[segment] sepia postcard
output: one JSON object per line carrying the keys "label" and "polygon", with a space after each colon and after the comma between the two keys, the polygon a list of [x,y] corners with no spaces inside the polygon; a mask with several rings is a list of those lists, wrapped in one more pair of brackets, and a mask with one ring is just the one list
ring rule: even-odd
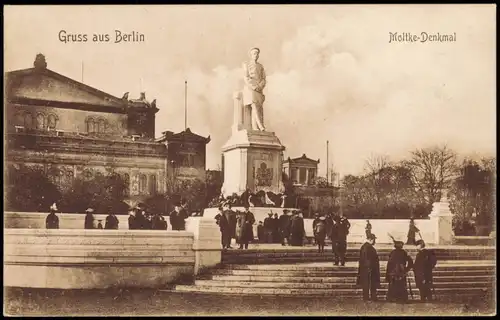
{"label": "sepia postcard", "polygon": [[496,8],[494,4],[416,5],[5,5],[4,13],[4,316],[389,316],[475,316],[496,314]]}

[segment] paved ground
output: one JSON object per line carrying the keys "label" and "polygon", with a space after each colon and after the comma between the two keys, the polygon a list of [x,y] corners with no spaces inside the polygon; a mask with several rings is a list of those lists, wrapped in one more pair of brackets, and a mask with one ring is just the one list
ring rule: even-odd
{"label": "paved ground", "polygon": [[383,302],[343,301],[337,301],[330,299],[315,299],[272,297],[250,297],[215,295],[187,293],[163,293],[153,290],[142,290],[118,292],[114,291],[82,290],[81,291],[8,289],[5,293],[4,314],[24,316],[43,315],[47,316],[56,315],[60,316],[103,315],[131,316],[150,315],[190,315],[194,316],[205,315],[316,315],[320,316],[333,315],[392,315],[396,316],[409,315],[466,315],[470,316],[491,315],[497,313],[495,307],[490,307],[484,302],[472,301],[457,303],[437,302],[425,303],[398,304]]}

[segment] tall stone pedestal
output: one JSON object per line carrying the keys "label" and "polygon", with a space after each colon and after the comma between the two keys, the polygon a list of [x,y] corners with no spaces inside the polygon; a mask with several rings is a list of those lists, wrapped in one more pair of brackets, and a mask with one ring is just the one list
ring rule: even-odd
{"label": "tall stone pedestal", "polygon": [[450,209],[448,200],[445,194],[439,202],[434,203],[432,211],[429,217],[432,222],[434,230],[434,244],[452,244],[454,239],[454,232],[452,227],[452,223],[453,215]]}
{"label": "tall stone pedestal", "polygon": [[260,131],[245,129],[241,130],[233,130],[232,135],[226,144],[222,147],[224,159],[224,181],[222,192],[225,197],[235,193],[239,195],[248,189],[251,193],[256,193],[262,190],[268,192],[279,193],[284,191],[282,180],[282,163],[284,147],[274,132]]}

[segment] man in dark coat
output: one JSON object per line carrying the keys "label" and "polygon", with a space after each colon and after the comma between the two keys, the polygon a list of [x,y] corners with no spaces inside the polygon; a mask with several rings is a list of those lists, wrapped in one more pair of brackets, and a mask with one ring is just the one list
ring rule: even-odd
{"label": "man in dark coat", "polygon": [[185,219],[187,218],[186,211],[179,206],[180,205],[175,205],[174,209],[170,214],[170,223],[172,227],[172,230],[185,230]]}
{"label": "man in dark coat", "polygon": [[377,290],[380,286],[380,271],[379,258],[376,250],[374,247],[376,240],[376,236],[370,233],[366,238],[366,242],[361,246],[359,258],[357,281],[357,285],[361,286],[363,290],[363,300],[370,300],[374,301],[377,300]]}
{"label": "man in dark coat", "polygon": [[394,240],[394,245],[395,249],[390,253],[386,270],[386,280],[389,285],[387,295],[387,300],[394,302],[404,302],[408,301],[407,282],[407,272],[413,268],[413,262],[411,258],[403,248],[404,242]]}
{"label": "man in dark coat", "polygon": [[94,218],[93,214],[94,210],[91,208],[89,208],[85,210],[86,213],[84,225],[84,229],[94,229]]}
{"label": "man in dark coat", "polygon": [[280,243],[279,222],[278,214],[274,213],[272,221],[272,243]]}
{"label": "man in dark coat", "polygon": [[305,232],[304,225],[304,221],[302,217],[301,218],[298,211],[293,211],[293,215],[291,221],[291,227],[290,244],[293,246],[302,246],[303,244]]}
{"label": "man in dark coat", "polygon": [[339,265],[339,261],[341,266],[345,266],[345,258],[347,247],[347,235],[349,234],[349,230],[351,225],[347,218],[340,212],[340,216],[337,216],[335,227],[335,241],[332,240],[332,243],[334,243],[335,250],[334,251],[335,260],[334,261],[335,265]]}
{"label": "man in dark coat", "polygon": [[372,232],[372,226],[369,220],[366,220],[365,233],[367,238],[368,236],[369,238],[369,236]]}
{"label": "man in dark coat", "polygon": [[262,220],[258,222],[257,231],[257,237],[259,241],[259,243],[264,243],[265,237],[265,233]]}
{"label": "man in dark coat", "polygon": [[422,301],[428,300],[432,300],[433,273],[433,270],[437,263],[437,258],[432,250],[425,249],[425,245],[424,241],[420,239],[416,241],[417,248],[418,252],[415,260],[413,268],[415,276],[416,285],[420,292],[420,296]]}
{"label": "man in dark coat", "polygon": [[105,229],[118,229],[119,221],[115,214],[112,211],[106,218],[105,225]]}
{"label": "man in dark coat", "polygon": [[137,216],[138,213],[136,209],[134,208],[129,211],[128,225],[130,230],[136,230],[141,228],[140,226],[140,222]]}
{"label": "man in dark coat", "polygon": [[49,214],[46,219],[46,229],[59,229],[59,219],[56,214],[56,213],[58,210],[55,202],[53,205],[48,209],[50,210]]}
{"label": "man in dark coat", "polygon": [[410,219],[409,227],[406,244],[415,245],[416,243],[416,234],[421,231],[416,227],[415,222],[413,218]]}
{"label": "man in dark coat", "polygon": [[279,222],[278,220],[280,234],[281,242],[282,246],[285,246],[290,234],[290,217],[288,214],[289,211],[287,209],[283,210],[283,214],[279,217]]}
{"label": "man in dark coat", "polygon": [[232,213],[230,209],[228,204],[225,208],[219,206],[219,212],[216,216],[217,223],[219,227],[221,234],[221,240],[222,248],[225,249],[231,248],[230,246],[232,237],[231,226]]}
{"label": "man in dark coat", "polygon": [[272,239],[273,223],[273,213],[271,212],[269,212],[267,217],[264,220],[264,228],[266,243],[272,243]]}
{"label": "man in dark coat", "polygon": [[253,225],[255,222],[255,218],[252,212],[249,211],[248,205],[245,206],[245,211],[239,212],[237,220],[236,234],[236,238],[237,242],[240,246],[239,249],[248,249],[248,243],[254,240],[253,231]]}

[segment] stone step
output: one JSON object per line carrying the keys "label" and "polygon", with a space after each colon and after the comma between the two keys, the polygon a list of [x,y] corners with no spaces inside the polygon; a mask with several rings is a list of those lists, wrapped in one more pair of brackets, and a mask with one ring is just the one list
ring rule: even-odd
{"label": "stone step", "polygon": [[[301,277],[340,277],[357,276],[357,270],[352,269],[348,270],[339,270],[323,271],[309,272],[305,270],[287,271],[289,270],[241,270],[219,269],[215,269],[209,273],[213,275],[230,275],[253,276],[278,276]],[[470,270],[464,269],[462,270],[444,270],[446,271],[437,270],[433,272],[434,276],[456,276],[454,277],[464,276],[487,275],[494,274],[495,270]],[[382,276],[386,270],[381,270],[381,274]]]}
{"label": "stone step", "polygon": [[[361,297],[362,293],[362,289],[308,289],[264,288],[244,288],[207,286],[191,285],[175,285],[175,291],[180,292],[217,293],[221,294],[242,295],[259,295],[263,296],[267,295],[292,296],[319,296],[340,297],[344,298],[353,297],[351,298]],[[483,288],[437,288],[434,290],[436,296],[448,296],[446,297],[463,295],[472,296],[480,296],[485,295],[489,288],[485,287]],[[377,291],[379,298],[385,297],[387,290],[385,287]],[[413,294],[415,299],[419,298],[418,290],[413,290]]]}
{"label": "stone step", "polygon": [[[195,286],[202,286],[200,287],[209,286],[216,287],[239,288],[259,288],[292,289],[330,289],[334,290],[341,289],[357,289],[359,288],[354,281],[351,283],[308,283],[280,282],[236,281],[201,280],[195,280]],[[491,288],[493,284],[492,281],[481,281],[463,282],[434,282],[434,289],[445,288],[449,289],[454,288],[458,289],[465,288],[484,288],[488,287]],[[381,289],[386,289],[389,285],[385,281],[381,283]],[[409,280],[414,290],[416,288],[415,281]]]}
{"label": "stone step", "polygon": [[[336,266],[331,262],[329,263],[313,263],[291,264],[273,264],[269,265],[263,264],[259,265],[241,264],[225,264],[221,266],[223,269],[232,270],[247,270],[286,271],[293,271],[316,272],[341,270],[343,271],[358,270],[358,263],[354,262],[347,262],[345,266]],[[496,270],[495,261],[461,261],[457,262],[453,261],[439,261],[434,270],[444,271],[455,270]],[[381,263],[381,270],[386,270],[386,264]]]}
{"label": "stone step", "polygon": [[[208,275],[202,279],[209,280],[226,281],[257,282],[266,282],[277,283],[281,282],[294,283],[356,283],[356,276],[342,277],[313,277],[305,276],[301,277],[289,276],[256,276],[234,275]],[[438,276],[434,275],[434,283],[445,282],[459,281],[468,282],[472,282],[474,281],[492,283],[495,281],[495,274],[483,275],[462,276],[458,277],[454,276]],[[409,277],[413,284],[415,281],[413,277]]]}
{"label": "stone step", "polygon": [[[307,261],[333,261],[333,255],[331,248],[323,253],[319,253],[313,248],[302,247],[300,248],[288,248],[284,249],[247,250],[241,250],[235,249],[222,252],[222,263],[277,263],[288,262],[293,263]],[[433,249],[439,262],[441,260],[493,260],[497,257],[495,248],[488,247],[484,248],[468,248],[464,247],[459,249],[455,248],[439,248]],[[349,248],[346,254],[347,261],[357,261],[359,256],[359,248]],[[387,261],[391,248],[378,249],[379,259],[382,261]],[[407,250],[413,259],[416,255],[416,249]]]}

